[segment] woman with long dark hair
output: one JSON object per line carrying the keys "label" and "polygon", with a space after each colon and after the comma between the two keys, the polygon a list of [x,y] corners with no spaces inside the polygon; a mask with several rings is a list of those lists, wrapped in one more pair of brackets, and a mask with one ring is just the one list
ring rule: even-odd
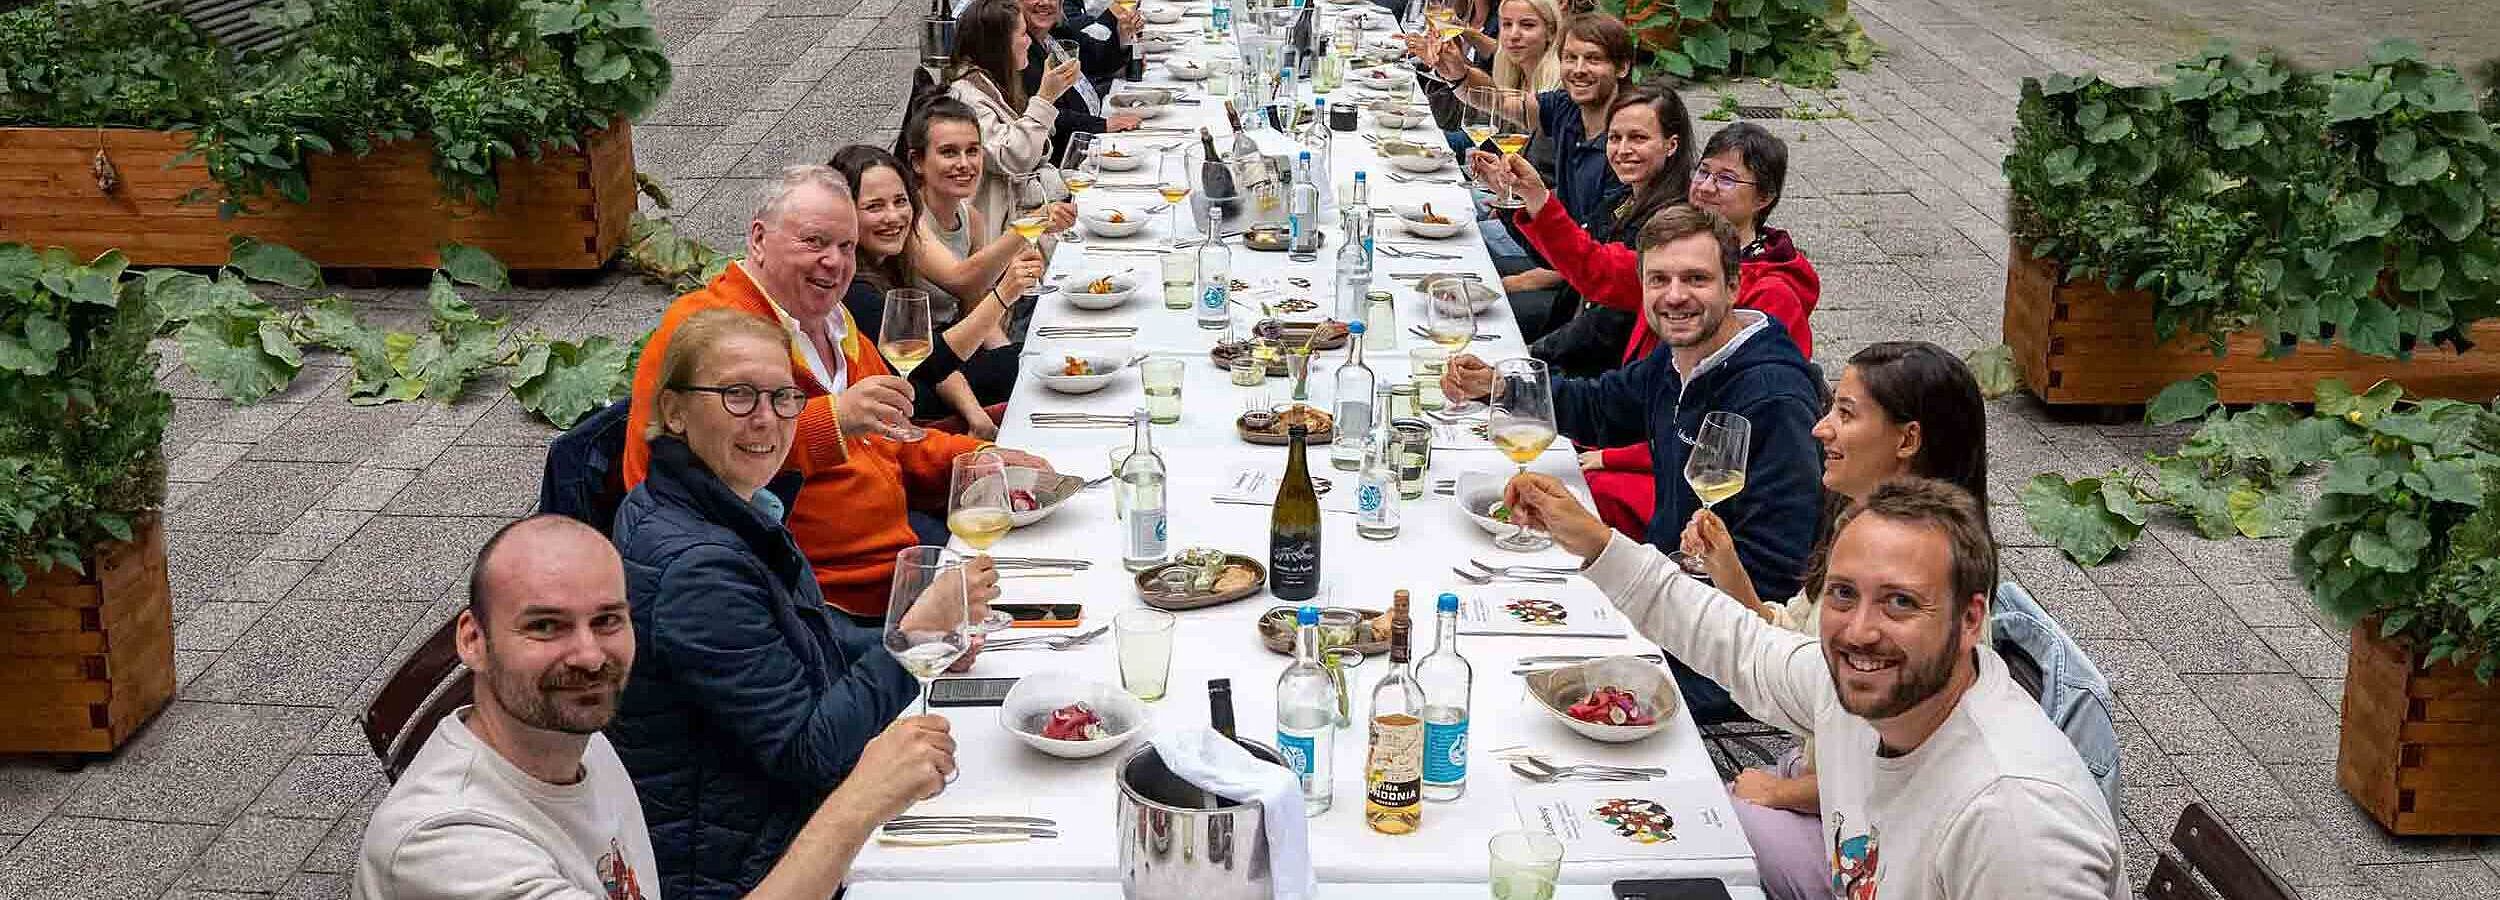
{"label": "woman with long dark hair", "polygon": [[965,103],[974,112],[987,164],[971,199],[981,218],[976,243],[984,245],[995,239],[1015,212],[1011,186],[1012,176],[1039,171],[1048,161],[1058,112],[1055,102],[1083,75],[1077,59],[1045,68],[1037,89],[1028,96],[1021,77],[1033,47],[1017,0],[975,0],[959,17],[955,61],[948,73],[947,95]]}
{"label": "woman with long dark hair", "polygon": [[[1038,258],[1014,259],[995,286],[976,293],[977,300],[932,320],[941,337],[929,358],[910,373],[919,399],[915,417],[928,420],[957,415],[961,421],[940,421],[938,427],[992,441],[997,433],[994,405],[1003,404],[1012,385],[1016,362],[1013,349],[983,351],[984,339],[1001,329],[1013,302],[1041,277]],[[856,274],[844,301],[854,319],[872,340],[881,324],[886,291],[916,285],[915,272],[922,258],[953,255],[922,232],[915,180],[911,170],[884,149],[855,144],[838,152],[829,164],[850,183],[860,223],[855,255]],[[996,393],[987,397],[980,392],[984,385]]]}

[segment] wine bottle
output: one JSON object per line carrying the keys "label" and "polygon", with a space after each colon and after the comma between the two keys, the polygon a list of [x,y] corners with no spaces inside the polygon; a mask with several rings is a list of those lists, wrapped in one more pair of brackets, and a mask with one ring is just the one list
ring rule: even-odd
{"label": "wine bottle", "polygon": [[1321,579],[1321,526],[1317,495],[1311,483],[1307,461],[1308,428],[1298,425],[1290,428],[1287,469],[1275,496],[1271,518],[1269,565],[1270,592],[1279,600],[1302,601],[1315,597]]}
{"label": "wine bottle", "polygon": [[1409,594],[1403,589],[1394,593],[1390,647],[1391,669],[1375,687],[1372,696],[1370,741],[1367,755],[1365,821],[1370,828],[1385,834],[1409,834],[1420,828],[1425,702],[1423,693],[1409,673],[1411,621],[1408,616]]}
{"label": "wine bottle", "polygon": [[1209,131],[1202,126],[1199,130],[1202,146],[1199,199],[1213,215],[1218,222],[1231,217],[1238,201],[1238,194],[1233,177],[1222,155],[1217,151]]}
{"label": "wine bottle", "polygon": [[1237,740],[1236,735],[1234,707],[1229,678],[1217,678],[1208,680],[1208,695],[1210,706],[1210,723],[1214,730],[1228,740]]}

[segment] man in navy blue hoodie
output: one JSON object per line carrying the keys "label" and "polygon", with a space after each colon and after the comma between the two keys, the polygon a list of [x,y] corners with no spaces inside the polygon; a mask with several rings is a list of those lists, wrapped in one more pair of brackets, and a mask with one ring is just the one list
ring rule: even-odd
{"label": "man in navy blue hoodie", "polygon": [[[1822,405],[1815,374],[1781,326],[1759,312],[1735,309],[1741,250],[1734,229],[1715,213],[1680,203],[1658,213],[1639,232],[1644,324],[1663,337],[1665,350],[1593,379],[1557,377],[1552,384],[1560,434],[1583,446],[1617,446],[1646,439],[1655,461],[1657,505],[1644,541],[1665,550],[1678,549],[1682,527],[1701,503],[1680,475],[1704,415],[1713,411],[1735,412],[1751,422],[1751,444],[1744,490],[1715,508],[1730,525],[1740,559],[1763,597],[1791,597],[1800,589],[1820,518],[1822,450],[1810,434]],[[1496,376],[1489,365],[1469,354],[1452,359],[1442,380],[1445,393],[1461,399],[1486,397]],[[1698,718],[1705,722],[1732,717],[1737,710],[1724,691],[1677,664],[1673,667]]]}

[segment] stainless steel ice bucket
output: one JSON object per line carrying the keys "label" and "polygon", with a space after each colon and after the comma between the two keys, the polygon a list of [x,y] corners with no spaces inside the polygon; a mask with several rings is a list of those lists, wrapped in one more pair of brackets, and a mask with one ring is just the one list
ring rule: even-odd
{"label": "stainless steel ice bucket", "polygon": [[[1273,888],[1269,862],[1270,850],[1259,803],[1226,800],[1170,773],[1151,744],[1131,754],[1118,769],[1117,829],[1124,898],[1131,900],[1270,900]],[[1281,755],[1266,745],[1247,740],[1237,741],[1256,757],[1282,766]]]}

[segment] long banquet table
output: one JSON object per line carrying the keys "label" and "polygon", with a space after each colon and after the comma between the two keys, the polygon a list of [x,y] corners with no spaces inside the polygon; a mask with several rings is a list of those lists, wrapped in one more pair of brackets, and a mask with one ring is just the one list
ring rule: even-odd
{"label": "long banquet table", "polygon": [[[1109,473],[1109,450],[1130,440],[1127,429],[1052,429],[1031,423],[1036,411],[1128,412],[1145,404],[1134,370],[1095,394],[1069,397],[1043,388],[1032,372],[1064,352],[1132,352],[1186,360],[1182,420],[1152,430],[1168,469],[1171,547],[1213,546],[1264,559],[1270,509],[1212,502],[1230,468],[1248,463],[1280,473],[1286,451],[1244,443],[1233,429],[1245,395],[1207,355],[1217,332],[1199,329],[1190,310],[1168,310],[1160,303],[1156,257],[1098,252],[1118,246],[1169,245],[1164,214],[1138,238],[1060,243],[1051,260],[1052,277],[1133,266],[1142,288],[1121,308],[1098,312],[1075,309],[1060,289],[1039,298],[1032,325],[1129,325],[1135,339],[1064,342],[1033,336],[1000,442],[1047,456],[1062,471],[1090,477]],[[1338,732],[1334,756],[1334,807],[1309,825],[1314,863],[1322,883],[1483,884],[1489,836],[1522,826],[1511,796],[1524,781],[1486,751],[1517,744],[1569,759],[1666,767],[1677,777],[1713,781],[1715,773],[1690,715],[1680,708],[1660,734],[1628,745],[1599,744],[1579,737],[1541,711],[1512,670],[1515,658],[1532,654],[1655,652],[1640,638],[1468,636],[1459,641],[1475,672],[1467,790],[1458,801],[1426,803],[1420,831],[1403,837],[1374,833],[1362,823],[1363,708],[1371,685],[1388,667],[1380,656],[1351,671],[1357,722]],[[1034,752],[1005,731],[992,707],[940,709],[955,725],[961,776],[938,803],[1058,819],[1061,837],[1048,841],[939,847],[869,846],[857,860],[852,878],[871,894],[876,882],[1117,882],[1114,767],[1145,739],[1093,760],[1061,760]],[[1560,552],[1505,554],[1444,495],[1405,501],[1400,536],[1377,542],[1356,536],[1346,502],[1356,479],[1328,465],[1325,446],[1311,448],[1311,469],[1341,486],[1323,500],[1323,604],[1387,608],[1392,590],[1407,588],[1414,599],[1417,659],[1432,648],[1433,598],[1445,590],[1468,591],[1450,569],[1470,558],[1553,565],[1571,562]],[[1262,647],[1253,622],[1276,600],[1264,596],[1179,615],[1168,696],[1150,705],[1155,727],[1205,724],[1207,679],[1230,677],[1242,735],[1273,741],[1274,679],[1288,660]],[[1141,605],[1121,556],[1112,492],[1107,486],[1082,493],[1045,521],[1016,529],[991,551],[1001,555],[1077,557],[1094,564],[1073,577],[1003,580],[1007,600],[1083,602],[1086,629]],[[1458,261],[1379,258],[1373,287],[1398,294],[1398,349],[1368,356],[1384,385],[1407,380],[1406,349],[1424,343],[1403,328],[1422,321],[1425,300],[1390,273],[1463,270],[1499,282],[1472,222],[1458,237],[1428,243]],[[1395,182],[1366,140],[1342,131],[1332,143],[1334,179],[1342,187],[1357,169],[1370,171],[1374,206],[1431,202],[1439,210],[1473,210],[1467,187]],[[1717,877],[1737,886],[1757,883],[1751,857],[1565,864],[1562,883],[1585,886],[1636,877]],[[1109,634],[1076,650],[986,653],[972,674],[991,677],[1066,670],[1117,685],[1114,639]],[[1237,279],[1308,278],[1311,299],[1330,309],[1337,218],[1332,208],[1320,218],[1332,235],[1315,262],[1230,246]],[[1192,132],[1112,136],[1132,147],[1191,141],[1199,125],[1228,141],[1220,97],[1177,107],[1148,125]],[[1507,303],[1494,303],[1469,351],[1490,360],[1526,355]],[[1495,451],[1434,447],[1431,479],[1448,479],[1468,469],[1509,470],[1511,463]],[[1572,446],[1560,441],[1532,467],[1585,491]],[[1205,58],[1235,53],[1230,44],[1196,45],[1204,19],[1192,16],[1176,26],[1148,26],[1182,35],[1180,50]],[[1311,403],[1329,409],[1331,376],[1344,350],[1314,360]],[[1148,206],[1153,194],[1093,191],[1082,203]],[[1733,819],[1723,793],[1713,788],[1695,801],[1716,816]],[[1104,184],[1152,182],[1151,163],[1136,173],[1105,173]],[[1592,585],[1577,577],[1555,590],[1604,602]],[[1421,244],[1383,220],[1379,240]],[[1182,88],[1152,65],[1146,84]],[[1271,378],[1260,390],[1284,400],[1287,382]],[[1273,154],[1290,143],[1271,131],[1259,135]],[[1438,141],[1437,130],[1410,130],[1411,140]]]}

